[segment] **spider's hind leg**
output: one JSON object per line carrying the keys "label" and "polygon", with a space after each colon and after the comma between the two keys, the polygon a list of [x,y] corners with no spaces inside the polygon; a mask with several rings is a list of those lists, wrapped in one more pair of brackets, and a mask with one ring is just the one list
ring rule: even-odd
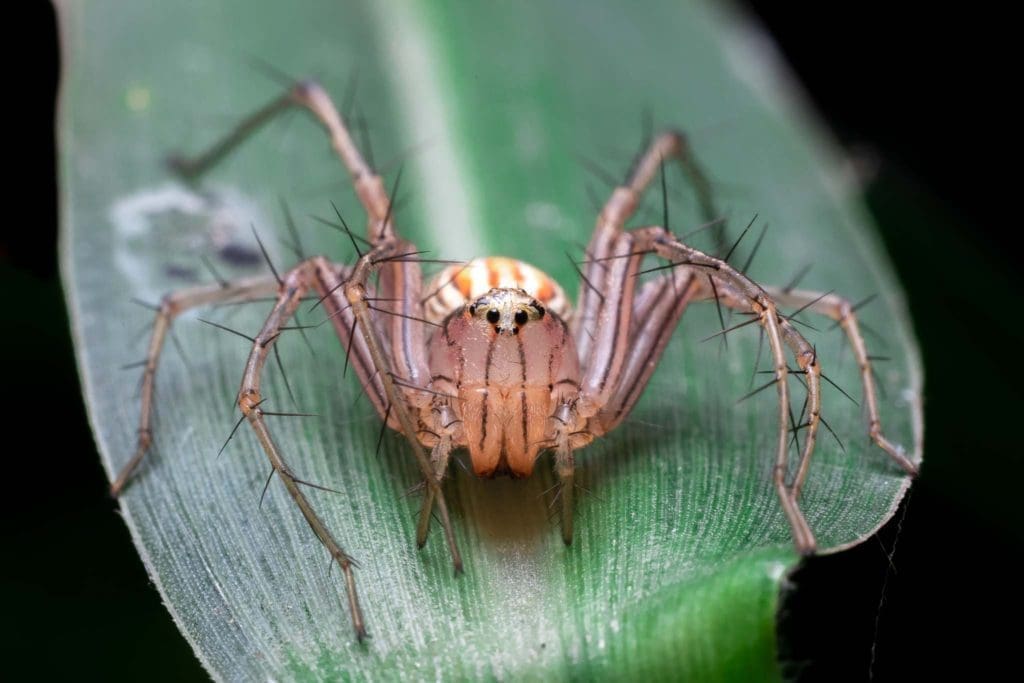
{"label": "spider's hind leg", "polygon": [[[341,285],[341,292],[354,321],[353,332],[358,326],[358,334],[385,392],[389,415],[408,442],[426,484],[416,542],[424,541],[429,523],[431,506],[436,504],[456,575],[463,570],[462,558],[458,549],[446,501],[434,468],[419,439],[417,425],[410,411],[416,400],[409,397],[418,395],[422,398],[430,393],[426,386],[430,376],[425,362],[422,325],[430,323],[421,317],[422,309],[414,304],[419,301],[418,262],[409,256],[411,244],[383,232],[373,249],[360,257],[347,280]],[[368,279],[376,270],[381,272],[380,293],[403,291],[397,307],[412,306],[409,312],[375,306],[367,295]],[[386,336],[381,336],[382,327],[374,318],[371,309],[388,316],[390,320]],[[382,231],[390,229],[390,220],[386,217],[380,224]],[[391,343],[391,349],[385,349],[384,340]]]}
{"label": "spider's hind leg", "polygon": [[789,479],[789,431],[791,415],[786,356],[787,347],[795,359],[799,370],[804,376],[807,389],[807,412],[806,435],[796,472],[806,471],[815,446],[820,419],[820,366],[816,352],[790,321],[778,312],[776,303],[763,288],[723,260],[710,256],[690,247],[668,233],[655,238],[655,252],[669,261],[671,267],[681,266],[698,274],[694,281],[701,289],[696,294],[695,299],[713,300],[723,305],[752,314],[764,331],[772,361],[774,378],[763,389],[775,385],[778,396],[778,436],[773,479],[783,510],[790,524],[796,549],[803,554],[812,554],[816,548],[816,540],[798,504],[799,488],[797,479]]}

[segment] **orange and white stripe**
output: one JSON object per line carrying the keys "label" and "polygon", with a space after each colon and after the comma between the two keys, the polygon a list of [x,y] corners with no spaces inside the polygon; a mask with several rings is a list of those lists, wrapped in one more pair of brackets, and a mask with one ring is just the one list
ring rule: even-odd
{"label": "orange and white stripe", "polygon": [[454,311],[476,300],[494,288],[517,288],[525,291],[562,320],[567,320],[571,313],[571,305],[562,288],[548,275],[523,261],[502,257],[486,257],[475,259],[464,265],[448,266],[437,274],[425,290],[434,293],[425,303],[425,315],[428,320],[439,323]]}

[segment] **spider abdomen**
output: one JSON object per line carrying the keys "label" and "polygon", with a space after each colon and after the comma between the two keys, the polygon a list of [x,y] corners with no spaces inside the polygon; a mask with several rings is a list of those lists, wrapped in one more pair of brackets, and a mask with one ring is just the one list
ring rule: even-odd
{"label": "spider abdomen", "polygon": [[522,261],[504,257],[486,257],[474,259],[465,264],[448,266],[436,274],[425,290],[433,293],[425,303],[424,310],[428,320],[437,323],[494,288],[511,288],[524,290],[563,320],[568,320],[571,314],[571,305],[563,290],[555,280],[542,271]]}
{"label": "spider abdomen", "polygon": [[524,291],[496,289],[448,317],[431,339],[429,360],[433,390],[449,395],[450,406],[461,422],[459,445],[468,448],[475,474],[484,478],[506,473],[519,478],[531,475],[539,451],[551,443],[553,432],[551,418],[558,403],[575,394],[580,376],[579,363],[574,342],[563,321],[554,314],[535,314],[524,322],[503,327],[493,313],[500,310],[505,317],[517,306],[538,306]]}

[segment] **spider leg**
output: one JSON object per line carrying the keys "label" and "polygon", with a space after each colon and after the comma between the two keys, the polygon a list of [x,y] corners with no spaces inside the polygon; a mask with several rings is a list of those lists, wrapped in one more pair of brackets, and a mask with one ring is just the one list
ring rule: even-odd
{"label": "spider leg", "polygon": [[115,497],[121,493],[149,450],[152,440],[152,416],[156,374],[161,352],[174,320],[180,314],[192,308],[229,301],[242,301],[276,294],[279,285],[273,276],[262,276],[233,282],[191,288],[164,296],[157,309],[143,370],[141,389],[141,407],[136,448],[131,458],[122,468],[110,487],[110,494]]}
{"label": "spider leg", "polygon": [[592,337],[589,355],[582,359],[583,376],[580,385],[577,410],[582,417],[591,418],[600,415],[587,426],[597,435],[605,433],[615,426],[636,401],[667,343],[677,322],[690,301],[701,296],[702,286],[695,281],[704,275],[691,268],[673,266],[666,275],[644,285],[637,291],[637,280],[644,257],[655,252],[659,242],[671,236],[661,226],[652,226],[619,233],[610,249],[601,285],[605,294],[599,310],[597,333]]}
{"label": "spider leg", "polygon": [[[556,433],[555,450],[555,470],[560,482],[559,496],[561,500],[561,519],[563,540],[566,545],[572,544],[574,512],[573,504],[574,492],[574,473],[575,469],[572,432],[567,429],[558,429]],[[557,410],[564,413],[568,411],[569,404],[562,403]],[[566,420],[568,415],[561,418]]]}
{"label": "spider leg", "polygon": [[[844,330],[859,367],[868,419],[868,431],[870,438],[909,474],[916,475],[918,470],[916,465],[903,454],[902,449],[886,438],[882,431],[875,384],[865,341],[860,331],[856,314],[850,301],[838,295],[768,287],[766,291],[781,305],[800,307],[835,320]],[[794,484],[795,492],[799,493],[807,473],[806,462],[801,462]]]}
{"label": "spider leg", "polygon": [[[786,481],[789,468],[788,451],[790,408],[785,347],[789,347],[806,379],[808,398],[807,409],[808,418],[805,442],[798,471],[807,467],[815,444],[820,417],[820,367],[815,350],[785,317],[778,313],[776,303],[764,289],[724,261],[688,246],[665,231],[654,239],[654,249],[658,255],[670,261],[671,266],[684,266],[704,275],[694,280],[706,288],[700,298],[718,300],[729,307],[753,313],[764,330],[772,360],[779,405],[778,444],[773,477],[783,510],[792,528],[795,546],[803,554],[812,553],[816,546],[815,538],[797,502],[798,487]],[[707,275],[716,281],[713,286]]]}
{"label": "spider leg", "polygon": [[[555,383],[554,403],[556,408],[551,418],[554,430],[555,469],[561,483],[563,539],[569,544],[572,534],[572,491],[574,476],[573,450],[587,444],[597,435],[608,431],[601,428],[598,413],[608,404],[619,385],[631,344],[638,341],[632,317],[637,305],[645,313],[660,305],[650,288],[644,289],[637,302],[636,288],[640,265],[664,231],[660,228],[643,228],[632,231],[616,233],[612,244],[602,248],[603,268],[594,272],[603,293],[596,305],[597,317],[596,335],[584,335],[589,342],[587,351],[580,353],[582,375],[578,384],[573,382],[574,392],[569,396],[564,395],[565,387]],[[680,314],[687,303],[685,299],[672,301]],[[665,281],[676,285],[676,274]]]}
{"label": "spider leg", "polygon": [[[420,405],[424,397],[429,398],[427,387],[415,384],[395,372],[406,362],[405,347],[414,338],[415,330],[403,326],[428,324],[423,320],[383,309],[383,313],[390,313],[402,336],[398,338],[389,333],[390,341],[404,348],[386,354],[380,331],[371,312],[372,301],[368,295],[368,281],[371,274],[382,268],[382,285],[387,292],[392,287],[416,286],[411,282],[399,283],[405,277],[392,272],[395,282],[388,284],[385,270],[410,264],[401,256],[410,252],[409,243],[392,237],[379,238],[375,247],[358,260],[349,279],[344,282],[342,290],[373,364],[387,397],[388,415],[396,420],[400,432],[406,437],[426,483],[426,487],[417,533],[417,543],[425,539],[432,505],[436,504],[456,573],[460,573],[463,566],[444,496],[430,460],[425,453],[418,439],[418,429],[410,411],[410,405]],[[424,346],[421,342],[408,358],[419,364],[415,353],[419,353],[424,364],[415,371],[423,381],[430,379],[422,354]],[[420,307],[418,290],[412,289],[407,302],[404,297],[400,305]],[[412,266],[418,270],[418,264],[411,262]],[[381,225],[390,223],[386,220]]]}
{"label": "spider leg", "polygon": [[603,293],[596,302],[588,304],[584,295],[584,305],[590,307],[574,318],[574,322],[580,321],[596,310],[596,334],[586,333],[577,338],[577,346],[585,339],[588,343],[585,348],[578,348],[582,377],[571,400],[561,395],[562,387],[555,385],[555,410],[551,418],[554,429],[555,470],[560,482],[562,537],[566,544],[571,543],[573,528],[574,449],[588,444],[595,434],[588,428],[587,419],[594,416],[607,399],[607,395],[615,387],[624,359],[624,351],[630,327],[636,281],[635,274],[644,256],[636,247],[640,240],[637,233],[617,231],[612,238],[612,245],[599,244],[601,259],[607,262],[593,272]]}
{"label": "spider leg", "polygon": [[[702,217],[710,223],[719,217],[712,200],[710,183],[693,156],[685,136],[678,131],[667,131],[654,138],[648,147],[637,159],[622,185],[615,189],[600,213],[590,242],[586,250],[587,261],[583,274],[585,282],[595,283],[596,287],[581,286],[577,311],[571,322],[571,329],[582,361],[589,356],[592,342],[588,327],[600,318],[606,294],[598,283],[604,282],[616,239],[622,232],[627,221],[635,214],[642,196],[659,172],[664,161],[677,159],[696,191]],[[725,226],[720,226],[718,241],[722,241]]]}
{"label": "spider leg", "polygon": [[[146,454],[152,442],[151,422],[156,372],[163,346],[175,318],[189,308],[227,302],[235,303],[276,295],[277,303],[255,340],[244,374],[238,400],[244,416],[250,422],[271,462],[274,473],[278,474],[314,532],[343,570],[345,576],[350,612],[359,639],[366,635],[355,587],[351,561],[317,515],[299,487],[303,482],[294,476],[273,440],[264,422],[259,391],[262,368],[276,338],[307,292],[312,288],[328,300],[349,271],[347,267],[331,263],[322,258],[314,258],[299,264],[278,281],[275,276],[258,277],[189,289],[164,296],[158,308],[143,372],[139,435],[135,453],[111,485],[111,495],[119,495]],[[386,399],[383,383],[372,374],[372,360],[361,338],[349,343],[353,315],[349,307],[333,301],[327,304],[335,310],[329,317],[338,331],[343,345],[352,349],[352,361],[373,403],[383,415]]]}
{"label": "spider leg", "polygon": [[[625,223],[636,212],[640,198],[667,156],[679,159],[697,190],[702,214],[708,222],[716,218],[708,182],[692,158],[682,135],[670,132],[657,137],[635,163],[624,185],[616,188],[600,214],[587,254],[578,312],[571,323],[584,374],[578,397],[553,418],[564,426],[556,428],[556,465],[564,490],[572,485],[572,444],[564,436],[574,428],[580,445],[618,425],[636,404],[689,301],[710,300],[755,315],[764,332],[771,353],[779,403],[779,437],[773,477],[782,506],[792,528],[795,546],[802,553],[812,553],[817,544],[797,501],[807,473],[820,421],[820,367],[815,350],[786,318],[778,313],[776,300],[807,306],[842,323],[859,361],[868,405],[870,434],[873,440],[911,473],[917,469],[882,435],[867,354],[849,303],[839,299],[775,290],[766,290],[726,262],[689,247],[661,226],[623,232]],[[794,355],[800,372],[807,376],[807,425],[793,426],[808,430],[794,477],[789,483],[788,424],[791,417],[787,379],[786,348]],[[669,273],[637,289],[634,282],[644,255],[651,253],[669,260]],[[563,505],[563,534],[571,538],[571,502]],[[596,333],[587,328],[596,323]]]}
{"label": "spider leg", "polygon": [[440,482],[446,474],[451,454],[459,440],[461,420],[457,419],[447,399],[435,399],[432,410],[434,414],[434,429],[431,434],[436,442],[432,446],[431,459],[434,469],[434,476]]}
{"label": "spider leg", "polygon": [[[445,499],[438,489],[431,465],[418,441],[409,415],[408,398],[395,382],[395,375],[384,352],[377,325],[370,312],[372,297],[367,296],[368,278],[376,269],[407,266],[388,261],[388,257],[406,248],[406,244],[399,240],[386,240],[360,259],[350,273],[341,273],[325,259],[314,258],[300,264],[284,277],[277,303],[254,342],[239,391],[239,406],[253,428],[273,467],[317,537],[329,551],[344,573],[353,624],[360,641],[366,633],[356,591],[351,557],[346,554],[312,507],[273,440],[263,418],[260,389],[262,369],[272,345],[308,290],[313,287],[334,311],[330,317],[343,344],[355,350],[354,365],[376,406],[385,405],[383,417],[396,416],[401,430],[408,435],[411,446],[438,507],[457,571],[461,569],[461,560],[455,543]],[[401,290],[403,275],[393,273],[381,279],[385,286],[395,290]],[[359,327],[362,334],[356,335],[354,327]]]}
{"label": "spider leg", "polygon": [[634,325],[627,344],[628,352],[618,384],[597,416],[587,426],[599,436],[609,432],[618,426],[629,414],[642,394],[674,332],[677,324],[688,305],[697,297],[701,287],[697,281],[698,274],[679,268],[645,284],[637,294],[633,311]]}
{"label": "spider leg", "polygon": [[[457,395],[459,389],[449,377],[437,375],[431,378],[429,391],[430,395],[432,422],[432,430],[422,430],[420,440],[432,448],[430,460],[433,466],[434,477],[439,487],[446,474],[452,450],[465,439],[462,424],[451,404]],[[425,492],[421,507],[417,529],[417,546],[421,547],[425,544],[428,533],[433,504],[433,494],[428,488]]]}
{"label": "spider leg", "polygon": [[242,120],[221,139],[211,145],[204,151],[192,157],[173,157],[170,162],[172,167],[186,179],[195,179],[213,167],[263,126],[292,107],[300,107],[308,110],[326,130],[333,148],[350,175],[356,192],[367,213],[371,238],[377,241],[395,237],[391,219],[391,204],[381,178],[367,162],[357,147],[347,125],[324,89],[314,81],[304,80],[296,83],[285,93],[275,98]]}
{"label": "spider leg", "polygon": [[273,439],[265,422],[260,391],[263,367],[273,344],[309,289],[323,290],[325,260],[314,258],[300,264],[287,273],[282,280],[276,304],[256,337],[246,365],[238,395],[238,405],[253,429],[273,468],[314,533],[340,568],[345,578],[349,609],[357,638],[361,641],[367,635],[356,590],[352,559],[341,547],[314,509],[300,487],[301,482],[295,477]]}
{"label": "spider leg", "polygon": [[[390,340],[389,358],[394,364],[392,377],[398,379],[406,399],[402,404],[421,409],[435,401],[444,393],[454,395],[457,389],[434,386],[430,375],[426,353],[427,328],[438,324],[426,320],[422,292],[422,278],[418,260],[412,255],[417,253],[415,246],[405,240],[378,240],[381,246],[394,242],[394,246],[388,246],[392,253],[378,257],[375,264],[379,273],[378,292],[380,302],[372,305],[372,309],[386,316],[387,320],[383,321],[383,339]],[[441,484],[452,446],[452,433],[450,411],[437,413],[434,427],[442,445],[432,447],[431,463],[440,463],[427,478],[434,482],[426,487],[417,526],[416,543],[422,548],[428,535],[435,495]],[[445,508],[441,516],[457,571],[461,569],[461,562]],[[405,429],[399,410],[394,410],[395,404],[391,403],[390,426],[399,432]],[[412,433],[417,441],[421,432],[418,428]]]}
{"label": "spider leg", "polygon": [[[581,275],[586,286],[581,287],[578,308],[570,323],[584,374],[577,397],[571,404],[558,403],[553,420],[555,427],[556,468],[561,484],[563,540],[569,544],[572,534],[572,498],[574,470],[573,449],[589,443],[595,435],[586,418],[593,417],[609,400],[618,384],[623,369],[632,323],[637,272],[644,256],[653,246],[653,235],[648,231],[623,232],[625,224],[635,213],[642,196],[667,159],[677,159],[696,191],[701,212],[706,222],[717,218],[709,183],[690,151],[686,138],[679,132],[669,131],[656,136],[634,163],[623,184],[615,189],[600,213],[592,238],[586,250],[587,262]],[[642,311],[655,303],[651,289],[640,293]],[[686,304],[678,302],[678,318]],[[668,281],[673,287],[677,284],[674,276]],[[718,230],[719,242],[725,230]]]}

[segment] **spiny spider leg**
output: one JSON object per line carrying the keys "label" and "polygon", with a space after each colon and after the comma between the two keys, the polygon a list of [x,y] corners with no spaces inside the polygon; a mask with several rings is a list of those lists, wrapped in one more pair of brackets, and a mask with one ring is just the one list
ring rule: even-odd
{"label": "spiny spider leg", "polygon": [[262,276],[237,281],[191,288],[164,296],[157,311],[147,352],[142,379],[141,406],[136,449],[130,460],[122,468],[110,487],[110,494],[116,497],[120,494],[148,451],[152,441],[151,423],[156,373],[160,355],[174,319],[183,312],[191,308],[235,300],[244,300],[277,294],[278,284],[273,276]]}
{"label": "spiny spider leg", "polygon": [[[191,308],[225,302],[238,302],[276,295],[275,307],[257,337],[245,369],[238,400],[243,413],[253,427],[273,467],[273,472],[278,474],[314,532],[341,567],[345,575],[350,610],[358,638],[365,637],[365,630],[352,575],[352,561],[328,531],[298,487],[301,482],[294,477],[273,441],[263,420],[259,394],[260,374],[268,354],[288,319],[311,287],[320,292],[328,292],[348,273],[349,268],[318,258],[303,262],[284,275],[281,286],[275,276],[265,276],[189,289],[165,296],[158,310],[147,355],[143,377],[139,437],[135,453],[111,486],[111,494],[120,494],[151,445],[152,433],[150,428],[156,372],[165,340],[175,317]],[[372,377],[372,361],[363,343],[352,345],[352,363],[361,376]],[[335,309],[332,322],[348,331],[353,316],[348,307],[332,302]],[[382,384],[364,383],[373,403],[382,407],[386,400]],[[347,336],[342,336],[343,345],[347,346]]]}
{"label": "spiny spider leg", "polygon": [[348,129],[327,93],[314,81],[303,81],[297,83],[286,93],[274,99],[243,120],[221,140],[213,144],[205,151],[191,158],[175,157],[171,159],[171,166],[186,179],[195,179],[210,169],[264,125],[292,107],[297,106],[307,109],[326,129],[333,148],[351,176],[356,193],[367,212],[371,239],[393,238],[394,232],[389,220],[390,203],[381,178],[366,161],[358,149]]}
{"label": "spiny spider leg", "polygon": [[[838,295],[780,288],[767,287],[766,291],[780,304],[802,308],[835,320],[844,330],[859,367],[868,419],[868,431],[870,438],[909,474],[917,475],[918,467],[904,455],[901,449],[886,438],[882,431],[875,384],[865,341],[860,331],[853,304],[848,300]],[[794,483],[795,494],[799,494],[807,473],[807,463],[802,461]]]}
{"label": "spiny spider leg", "polygon": [[[348,276],[342,281],[334,266],[322,258],[314,258],[300,264],[285,276],[278,301],[253,345],[239,392],[239,406],[248,419],[274,468],[317,537],[327,548],[344,573],[351,615],[358,639],[362,640],[366,633],[356,591],[351,559],[342,549],[305,497],[271,436],[263,418],[260,390],[261,371],[272,344],[311,286],[330,303],[332,323],[344,344],[355,341],[356,367],[383,386],[385,396],[370,396],[388,404],[381,418],[388,420],[390,415],[397,415],[401,429],[408,438],[438,508],[456,571],[462,571],[462,562],[455,541],[445,499],[439,491],[430,463],[418,441],[409,414],[405,396],[397,387],[369,308],[371,297],[367,296],[368,277],[396,253],[407,253],[408,243],[389,238],[360,258]],[[357,341],[349,339],[354,330],[351,320],[362,332]],[[371,374],[367,366],[372,364],[376,371]]]}
{"label": "spiny spider leg", "polygon": [[[446,502],[433,466],[417,438],[418,430],[409,409],[410,405],[420,405],[430,396],[425,390],[429,377],[422,342],[414,349],[406,345],[406,337],[391,337],[392,344],[398,347],[393,356],[386,353],[379,329],[372,317],[366,285],[371,274],[385,264],[381,286],[392,292],[410,286],[413,296],[401,305],[418,309],[407,316],[391,310],[392,322],[403,335],[422,335],[422,306],[419,302],[419,269],[416,261],[388,260],[415,251],[411,244],[393,237],[387,237],[380,240],[373,250],[359,258],[350,277],[343,286],[343,291],[388,397],[388,409],[384,419],[393,418],[408,441],[427,484],[417,530],[417,544],[422,546],[428,530],[432,505],[437,505],[456,574],[462,571],[462,560],[458,550]],[[398,376],[388,360],[395,357],[400,365],[408,363],[404,370],[423,381],[421,386],[410,378]],[[406,278],[408,269],[416,273],[414,277]],[[400,390],[397,380],[403,384]]]}
{"label": "spiny spider leg", "polygon": [[[763,327],[772,357],[779,407],[779,426],[778,445],[774,471],[774,481],[784,511],[793,530],[794,542],[799,552],[807,554],[814,551],[816,542],[797,501],[797,490],[785,480],[789,469],[788,446],[790,407],[784,344],[793,352],[799,369],[805,374],[808,394],[808,427],[800,465],[810,460],[820,419],[820,365],[815,351],[787,319],[779,315],[775,301],[758,285],[724,261],[706,254],[684,244],[666,232],[654,239],[654,248],[657,254],[679,267],[685,267],[714,278],[720,301],[730,307],[754,313]],[[715,295],[707,279],[698,277],[695,282],[708,284],[702,298],[712,299]]]}
{"label": "spiny spider leg", "polygon": [[633,330],[628,341],[630,351],[623,367],[618,384],[609,401],[601,410],[596,418],[601,430],[606,433],[617,427],[632,410],[657,367],[659,360],[668,344],[684,311],[697,295],[701,285],[696,281],[696,275],[684,269],[678,268],[652,281],[645,283],[636,296],[633,314]]}
{"label": "spiny spider leg", "polygon": [[255,340],[247,362],[238,395],[238,404],[257,436],[272,466],[318,539],[325,546],[344,574],[349,607],[354,628],[360,642],[367,635],[356,590],[352,559],[341,547],[308,501],[274,441],[264,420],[261,405],[263,401],[260,391],[262,369],[272,346],[308,290],[313,286],[324,296],[324,283],[329,284],[332,268],[322,259],[313,258],[300,264],[284,275],[278,300]]}
{"label": "spiny spider leg", "polygon": [[[590,242],[586,250],[587,264],[583,273],[585,281],[596,284],[604,282],[611,248],[617,235],[621,233],[626,223],[636,212],[642,195],[662,168],[663,161],[678,160],[696,191],[702,219],[709,223],[721,218],[714,206],[709,181],[694,158],[684,135],[673,130],[661,134],[652,140],[650,146],[638,157],[623,185],[617,187],[602,209]],[[581,287],[577,311],[571,322],[571,328],[582,361],[589,357],[591,340],[586,332],[588,325],[592,326],[602,305],[601,294],[590,287]],[[719,243],[724,233],[724,225],[720,225],[716,232]]]}
{"label": "spiny spider leg", "polygon": [[[711,281],[706,280],[696,298],[707,301],[714,299],[731,308],[756,312],[760,306],[762,321],[764,314],[764,301],[758,301],[758,291],[776,306],[781,305],[798,307],[829,317],[843,327],[859,366],[868,414],[868,431],[870,438],[910,475],[917,475],[918,468],[882,433],[875,386],[865,342],[860,332],[853,306],[848,300],[836,295],[772,287],[762,288],[752,282],[753,290],[722,269],[725,262],[720,262],[717,268],[709,264],[701,267],[716,271],[709,276],[717,283],[717,287],[709,286]],[[796,357],[801,373],[806,374],[808,422],[793,427],[807,430],[807,435],[795,473],[788,485],[783,479],[789,468],[787,463],[775,469],[776,484],[792,524],[794,514],[801,514],[797,502],[807,475],[820,423],[820,380],[822,374],[815,350],[797,330],[790,319],[775,313],[781,338]],[[700,252],[691,249],[685,258],[690,259]],[[787,418],[784,412],[780,417],[780,428],[784,426]],[[794,534],[801,548],[795,525]],[[802,550],[813,550],[813,545]],[[776,367],[776,382],[779,375]],[[676,256],[673,262],[681,260]],[[786,460],[780,457],[778,463]]]}
{"label": "spiny spider leg", "polygon": [[[788,470],[788,435],[789,401],[784,343],[791,347],[800,367],[807,374],[809,422],[803,458],[809,458],[817,431],[820,397],[817,362],[812,348],[787,321],[777,315],[774,304],[757,285],[723,261],[706,255],[679,243],[661,227],[648,227],[618,234],[611,249],[604,297],[601,302],[598,330],[585,365],[579,395],[573,407],[576,414],[588,419],[587,430],[591,436],[600,436],[620,422],[628,410],[622,409],[641,392],[653,369],[644,365],[657,361],[657,355],[639,355],[644,352],[661,355],[677,320],[691,297],[710,298],[712,287],[701,271],[719,281],[718,291],[736,295],[722,297],[729,307],[755,312],[766,332],[773,358],[780,403],[780,436],[775,471],[776,487],[793,531],[796,546],[802,552],[812,552],[815,546],[814,537],[796,502],[794,491],[785,481]],[[650,319],[634,329],[630,319],[633,311],[635,283],[644,254],[652,251],[690,272],[689,282],[678,283],[668,280],[662,285],[663,293],[670,304],[654,305]],[[556,466],[563,481],[571,477],[568,470],[572,460],[556,459]],[[667,287],[683,285],[683,296],[668,295]],[[623,383],[623,368],[631,357],[631,367]],[[600,415],[607,406],[611,406],[612,414]],[[610,419],[608,426],[602,425],[603,419]],[[633,335],[626,334],[633,327]]]}
{"label": "spiny spider leg", "polygon": [[[844,327],[860,367],[868,411],[870,437],[911,475],[917,468],[881,432],[874,382],[864,341],[860,334],[852,305],[842,297],[805,292],[789,292],[780,288],[764,289],[724,262],[686,246],[661,228],[643,228],[619,235],[606,262],[621,262],[621,271],[608,273],[606,292],[629,290],[629,285],[613,285],[637,273],[638,255],[651,249],[671,262],[670,274],[646,284],[634,295],[632,314],[637,318],[626,325],[624,297],[606,295],[602,310],[605,315],[609,303],[619,306],[619,321],[601,320],[600,330],[629,326],[630,333],[617,350],[609,346],[610,333],[596,335],[588,373],[591,396],[581,395],[579,408],[585,415],[599,406],[598,414],[587,423],[587,429],[597,437],[619,425],[640,396],[686,305],[691,301],[715,301],[733,309],[756,313],[768,336],[774,362],[775,384],[783,384],[785,375],[783,343],[794,354],[801,373],[806,374],[808,422],[795,427],[808,430],[794,477],[787,483],[789,468],[786,433],[789,416],[788,387],[780,387],[779,446],[775,471],[776,488],[793,529],[795,543],[801,552],[812,552],[816,543],[797,503],[810,463],[820,423],[820,367],[814,349],[787,318],[777,313],[778,303],[806,308],[834,319]],[[609,393],[602,381],[619,373],[615,390]],[[618,366],[616,356],[625,354],[629,353]]]}

